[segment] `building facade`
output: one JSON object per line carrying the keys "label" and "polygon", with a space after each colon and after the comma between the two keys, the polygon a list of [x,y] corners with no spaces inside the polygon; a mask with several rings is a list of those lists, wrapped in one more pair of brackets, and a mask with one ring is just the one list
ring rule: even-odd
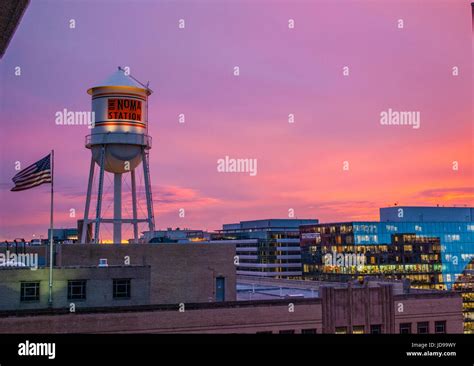
{"label": "building facade", "polygon": [[382,276],[389,279],[409,279],[414,287],[421,288],[446,289],[442,276],[441,255],[441,247],[439,238],[430,236],[422,237],[412,234],[392,234],[388,243],[378,244],[371,242],[362,244],[361,241],[368,241],[360,237],[367,235],[367,230],[376,230],[376,224],[370,223],[347,222],[334,224],[322,224],[315,226],[301,226],[301,240],[303,271],[305,279],[350,281],[360,276]]}
{"label": "building facade", "polygon": [[[359,277],[372,276],[396,279],[409,279],[413,287],[449,290],[462,287],[462,275],[474,257],[474,224],[471,208],[407,207],[403,206],[380,209],[380,221],[329,223],[313,225],[305,225],[300,227],[303,273],[304,279],[331,280],[345,281]],[[468,290],[465,299],[471,297]],[[420,221],[410,221],[416,219]]]}
{"label": "building facade", "polygon": [[[53,269],[54,283],[52,296],[54,302],[50,305],[54,308],[68,308],[74,311],[78,308],[149,305],[150,297],[150,266],[117,266],[99,267],[95,266],[85,267],[57,267]],[[22,310],[44,309],[49,307],[49,270],[45,268],[39,268],[35,270],[28,268],[0,267],[0,311],[13,310],[17,311]]]}
{"label": "building facade", "polygon": [[140,238],[140,242],[145,243],[194,243],[198,242],[207,241],[211,239],[211,234],[205,231],[201,230],[193,230],[185,228],[183,229],[178,228],[174,229],[170,228],[165,229],[167,230],[144,231],[142,237]]}
{"label": "building facade", "polygon": [[235,224],[225,224],[218,234],[213,235],[213,240],[210,241],[211,244],[222,243],[228,243],[235,244],[236,248],[236,262],[238,275],[248,275],[281,278],[300,278],[302,274],[301,265],[301,253],[299,237],[299,226],[307,224],[317,224],[319,220],[311,219],[300,220],[298,219],[270,219],[266,220],[243,221]]}
{"label": "building facade", "polygon": [[474,260],[472,260],[466,267],[462,274],[458,278],[454,286],[454,290],[460,293],[462,297],[463,301],[464,329],[465,333],[474,334]]}
{"label": "building facade", "polygon": [[0,312],[0,333],[263,333],[285,334],[350,333],[394,333],[462,333],[461,299],[458,293],[439,291],[398,292],[396,285],[382,283],[366,283],[362,285],[350,285],[343,287],[333,287],[328,283],[320,289],[317,298],[303,298],[212,303],[186,304],[183,312],[180,304],[160,305],[149,305],[119,308],[115,307],[96,309],[79,309],[76,313],[72,314],[66,310],[52,310],[48,312],[38,313],[24,311],[20,313]]}
{"label": "building facade", "polygon": [[[94,244],[71,244],[55,246],[54,267],[77,267],[120,266],[150,266],[150,302],[155,304],[226,301],[233,301],[236,297],[236,269],[234,264],[235,248],[234,244],[199,244],[185,245],[173,243],[165,244],[124,244],[120,245]],[[39,267],[48,266],[48,248],[44,246],[26,246],[18,253],[36,256]],[[5,254],[8,250],[4,246],[0,248],[0,254]],[[36,272],[27,270],[32,273]]]}

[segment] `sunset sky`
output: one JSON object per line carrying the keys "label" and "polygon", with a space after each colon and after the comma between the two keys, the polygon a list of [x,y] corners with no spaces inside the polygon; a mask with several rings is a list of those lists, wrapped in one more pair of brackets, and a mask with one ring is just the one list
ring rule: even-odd
{"label": "sunset sky", "polygon": [[[55,149],[55,207],[56,227],[74,227],[83,214],[91,150],[84,148],[84,137],[91,132],[86,126],[56,126],[55,113],[62,110],[89,111],[91,100],[86,91],[116,71],[118,65],[130,67],[132,75],[143,82],[150,81],[149,131],[153,139],[150,161],[157,228],[182,227],[213,230],[227,223],[250,219],[286,218],[291,207],[298,218],[317,218],[321,221],[378,220],[378,208],[390,205],[474,205],[472,31],[470,1],[199,1],[32,1],[26,12],[0,64],[0,239],[46,237],[49,220],[49,184],[22,192],[10,192],[16,160],[25,167]],[[216,168],[218,158],[257,158],[258,175],[219,173]],[[421,127],[380,125],[380,113],[389,109],[421,112]],[[112,216],[112,206],[104,202],[105,215]],[[105,191],[109,198],[111,178],[106,179]],[[177,123],[180,112],[187,116],[184,124]],[[240,66],[240,77],[233,76],[233,66]],[[105,226],[103,237],[111,236],[112,228]],[[178,19],[185,19],[185,29],[178,29]],[[288,19],[295,19],[295,29],[288,29]],[[343,66],[350,66],[350,76],[343,76]],[[123,232],[124,239],[132,236],[131,227]],[[295,114],[295,123],[288,123],[288,114]],[[70,18],[76,21],[76,29],[69,29]],[[15,66],[21,66],[21,76],[15,76]],[[349,171],[343,171],[343,161],[349,161]],[[180,207],[185,209],[185,218],[178,217]],[[139,211],[143,216],[146,206],[143,200]],[[403,19],[404,29],[397,28],[398,20]],[[459,170],[453,170],[453,160],[459,163]],[[76,209],[76,217],[70,217],[70,208]],[[456,65],[460,75],[451,75]]]}

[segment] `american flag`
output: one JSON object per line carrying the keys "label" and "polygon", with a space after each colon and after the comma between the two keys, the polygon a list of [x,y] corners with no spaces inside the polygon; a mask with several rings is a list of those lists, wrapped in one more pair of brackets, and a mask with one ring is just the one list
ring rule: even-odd
{"label": "american flag", "polygon": [[40,185],[44,183],[52,183],[51,172],[51,154],[49,154],[37,162],[31,165],[17,173],[12,179],[15,185],[10,191],[20,191],[32,188]]}

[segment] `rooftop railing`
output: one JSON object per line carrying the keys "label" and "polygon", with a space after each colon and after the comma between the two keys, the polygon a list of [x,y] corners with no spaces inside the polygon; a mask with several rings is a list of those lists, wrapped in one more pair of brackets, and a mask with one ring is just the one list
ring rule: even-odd
{"label": "rooftop railing", "polygon": [[88,135],[85,138],[85,146],[90,149],[93,145],[116,144],[134,145],[145,146],[146,149],[150,149],[152,146],[152,137],[148,135],[124,132],[110,132],[106,133],[100,133]]}

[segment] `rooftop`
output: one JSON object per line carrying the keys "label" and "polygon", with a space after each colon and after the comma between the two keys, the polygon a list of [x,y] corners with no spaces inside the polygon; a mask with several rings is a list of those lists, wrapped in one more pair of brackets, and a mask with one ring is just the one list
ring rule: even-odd
{"label": "rooftop", "polygon": [[380,208],[380,221],[383,222],[470,222],[474,221],[474,208],[470,207],[450,207],[428,206],[395,206],[393,207],[388,207]]}
{"label": "rooftop", "polygon": [[317,224],[319,220],[315,219],[262,219],[260,220],[241,221],[238,223],[224,224],[221,231],[234,230],[262,229],[277,228],[291,228],[298,229],[299,226],[307,224]]}
{"label": "rooftop", "polygon": [[396,280],[383,279],[379,279],[367,277],[363,284],[356,281],[349,282],[312,281],[265,278],[254,276],[237,276],[237,301],[250,301],[280,299],[311,299],[320,297],[320,287],[325,286],[344,289],[349,286],[354,287],[376,287],[385,284],[389,284],[393,286],[395,295],[421,294],[426,295],[432,293],[438,295],[444,291],[414,289],[409,287],[409,282]]}

